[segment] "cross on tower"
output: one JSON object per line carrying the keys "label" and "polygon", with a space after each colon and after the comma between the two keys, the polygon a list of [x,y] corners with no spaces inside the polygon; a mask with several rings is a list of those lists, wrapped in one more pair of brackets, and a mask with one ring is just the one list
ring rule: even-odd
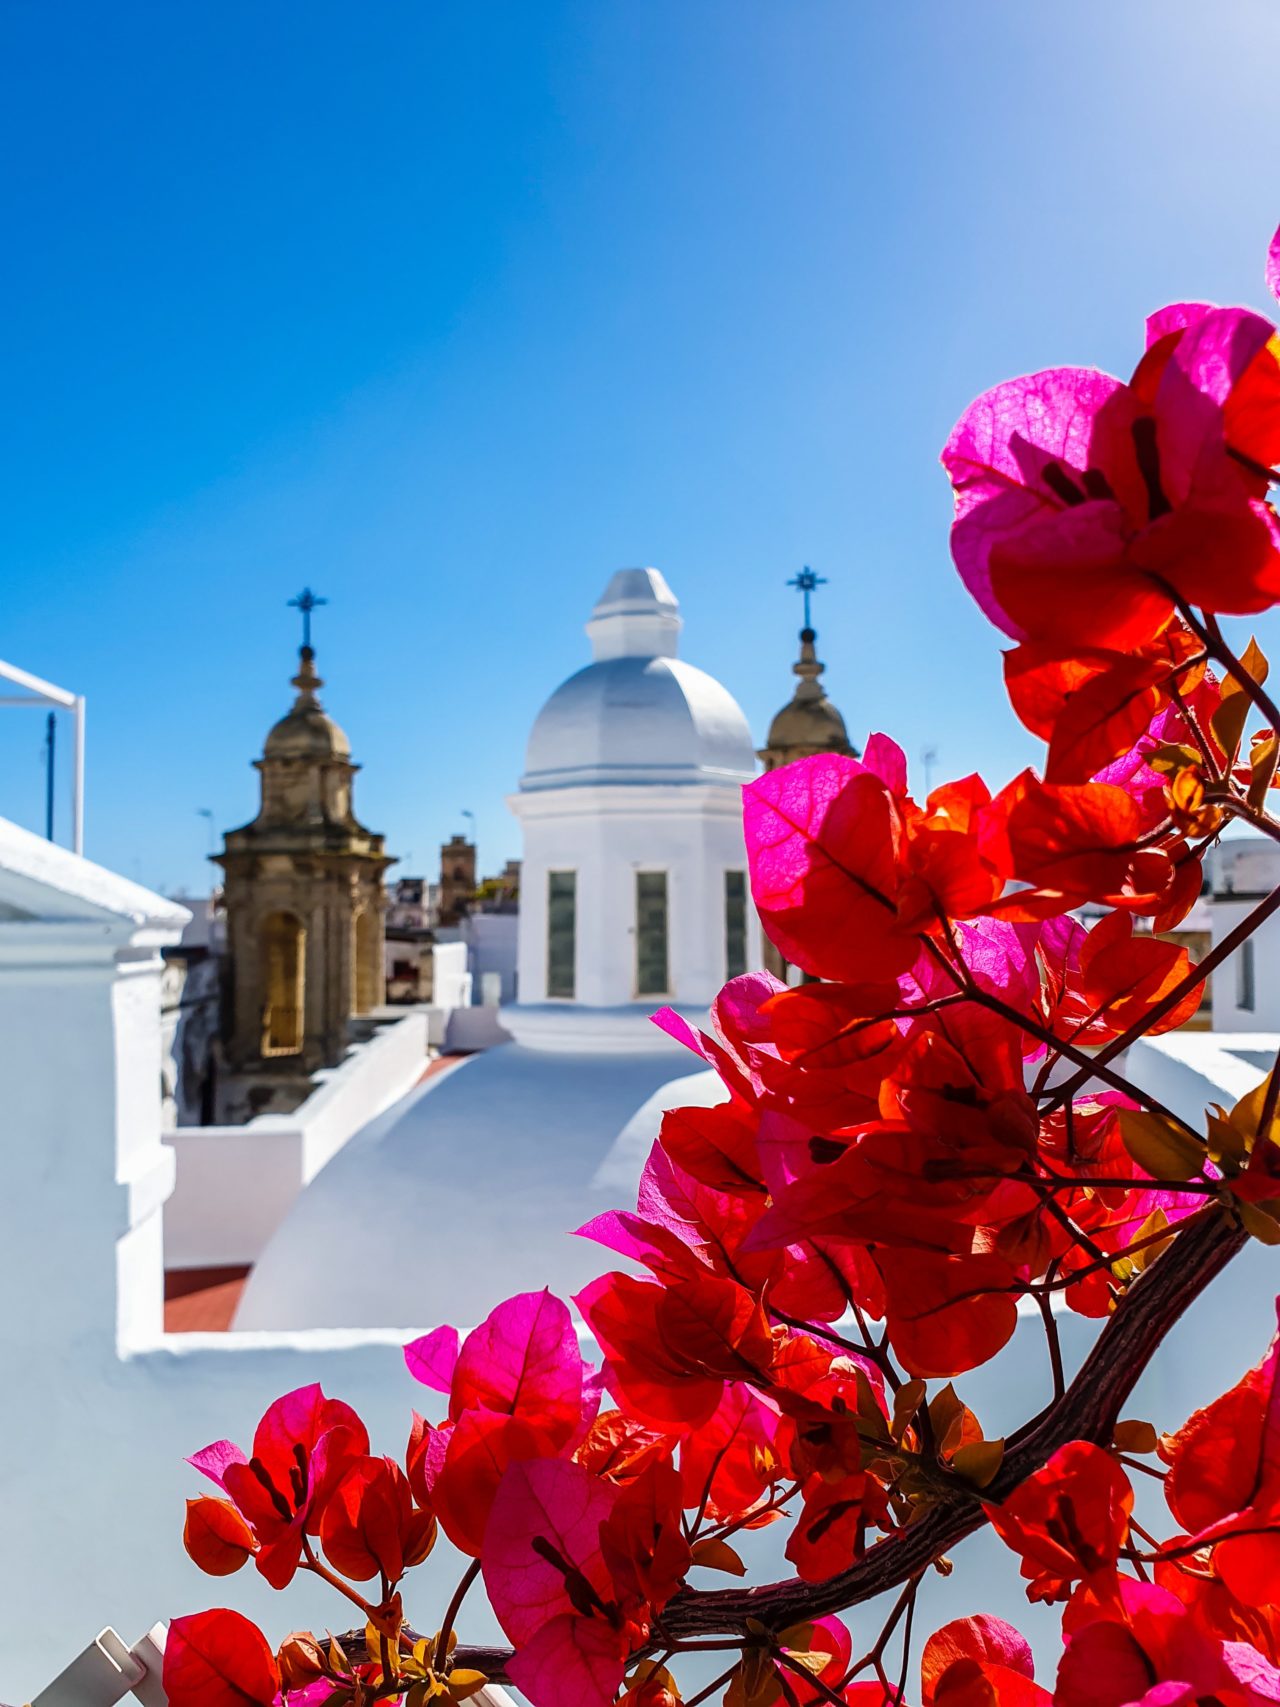
{"label": "cross on tower", "polygon": [[812,629],[810,601],[812,592],[819,586],[827,583],[827,579],[817,575],[810,567],[806,567],[786,584],[804,593],[804,628]]}
{"label": "cross on tower", "polygon": [[301,593],[288,601],[289,608],[296,608],[301,612],[303,620],[303,651],[311,651],[311,614],[315,609],[328,603],[327,598],[315,595],[309,587],[305,587]]}

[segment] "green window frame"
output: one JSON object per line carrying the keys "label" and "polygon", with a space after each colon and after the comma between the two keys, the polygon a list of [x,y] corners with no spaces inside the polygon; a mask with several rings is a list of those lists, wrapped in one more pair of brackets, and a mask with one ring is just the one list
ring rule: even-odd
{"label": "green window frame", "polygon": [[742,870],[727,870],[724,875],[724,901],[726,977],[730,979],[743,975],[747,970],[747,892],[746,873]]}
{"label": "green window frame", "polygon": [[574,999],[576,987],[576,870],[550,870],[548,874],[548,935],[546,993],[549,998]]}
{"label": "green window frame", "polygon": [[669,993],[669,926],[668,877],[666,871],[638,871],[636,875],[636,995],[642,997],[665,995]]}

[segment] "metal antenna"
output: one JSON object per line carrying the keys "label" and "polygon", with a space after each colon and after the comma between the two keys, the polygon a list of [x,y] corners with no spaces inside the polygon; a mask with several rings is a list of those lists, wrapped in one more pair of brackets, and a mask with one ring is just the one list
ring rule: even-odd
{"label": "metal antenna", "polygon": [[52,842],[54,838],[54,805],[56,714],[51,711],[47,715],[46,733],[46,839]]}

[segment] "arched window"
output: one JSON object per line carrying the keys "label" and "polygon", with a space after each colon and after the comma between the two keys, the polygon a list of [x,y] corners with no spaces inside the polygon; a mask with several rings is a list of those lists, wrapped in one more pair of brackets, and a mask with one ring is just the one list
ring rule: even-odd
{"label": "arched window", "polygon": [[372,911],[366,906],[356,914],[353,925],[352,956],[352,1007],[355,1014],[367,1014],[379,1005],[379,976],[381,969],[378,957],[377,935]]}
{"label": "arched window", "polygon": [[261,927],[261,948],[265,996],[262,1017],[262,1056],[280,1056],[300,1053],[303,1046],[306,931],[300,920],[294,914],[279,912],[266,916]]}

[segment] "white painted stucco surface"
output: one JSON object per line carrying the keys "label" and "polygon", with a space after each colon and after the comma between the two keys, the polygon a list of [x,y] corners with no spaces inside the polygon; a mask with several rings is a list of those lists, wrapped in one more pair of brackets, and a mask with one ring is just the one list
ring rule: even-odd
{"label": "white painted stucco surface", "polygon": [[1123,1070],[1133,1083],[1194,1124],[1199,1123],[1211,1103],[1228,1108],[1254,1088],[1274,1064],[1280,1043],[1280,1034],[1256,1032],[1199,1032],[1179,1031],[1138,1041],[1128,1049]]}
{"label": "white painted stucco surface", "polygon": [[425,1009],[410,1012],[356,1048],[340,1066],[317,1075],[318,1086],[293,1114],[264,1114],[240,1126],[177,1127],[164,1132],[164,1142],[176,1156],[176,1185],[164,1211],[165,1266],[173,1269],[253,1263],[304,1187],[355,1134],[413,1087],[427,1065],[428,1017]]}
{"label": "white painted stucco surface", "polygon": [[[665,1051],[634,1055],[551,1053],[507,1043],[460,1063],[414,1093],[353,1139],[306,1190],[269,1242],[250,1277],[236,1317],[236,1328],[380,1327],[407,1319],[477,1321],[510,1293],[548,1286],[564,1297],[601,1271],[602,1252],[571,1233],[598,1212],[633,1198],[639,1172],[661,1119],[661,1088],[686,1076],[689,1053],[669,1045]],[[629,1144],[630,1181],[600,1185],[599,1170],[643,1104],[648,1108],[648,1139]],[[485,1252],[477,1261],[477,1236]]]}

